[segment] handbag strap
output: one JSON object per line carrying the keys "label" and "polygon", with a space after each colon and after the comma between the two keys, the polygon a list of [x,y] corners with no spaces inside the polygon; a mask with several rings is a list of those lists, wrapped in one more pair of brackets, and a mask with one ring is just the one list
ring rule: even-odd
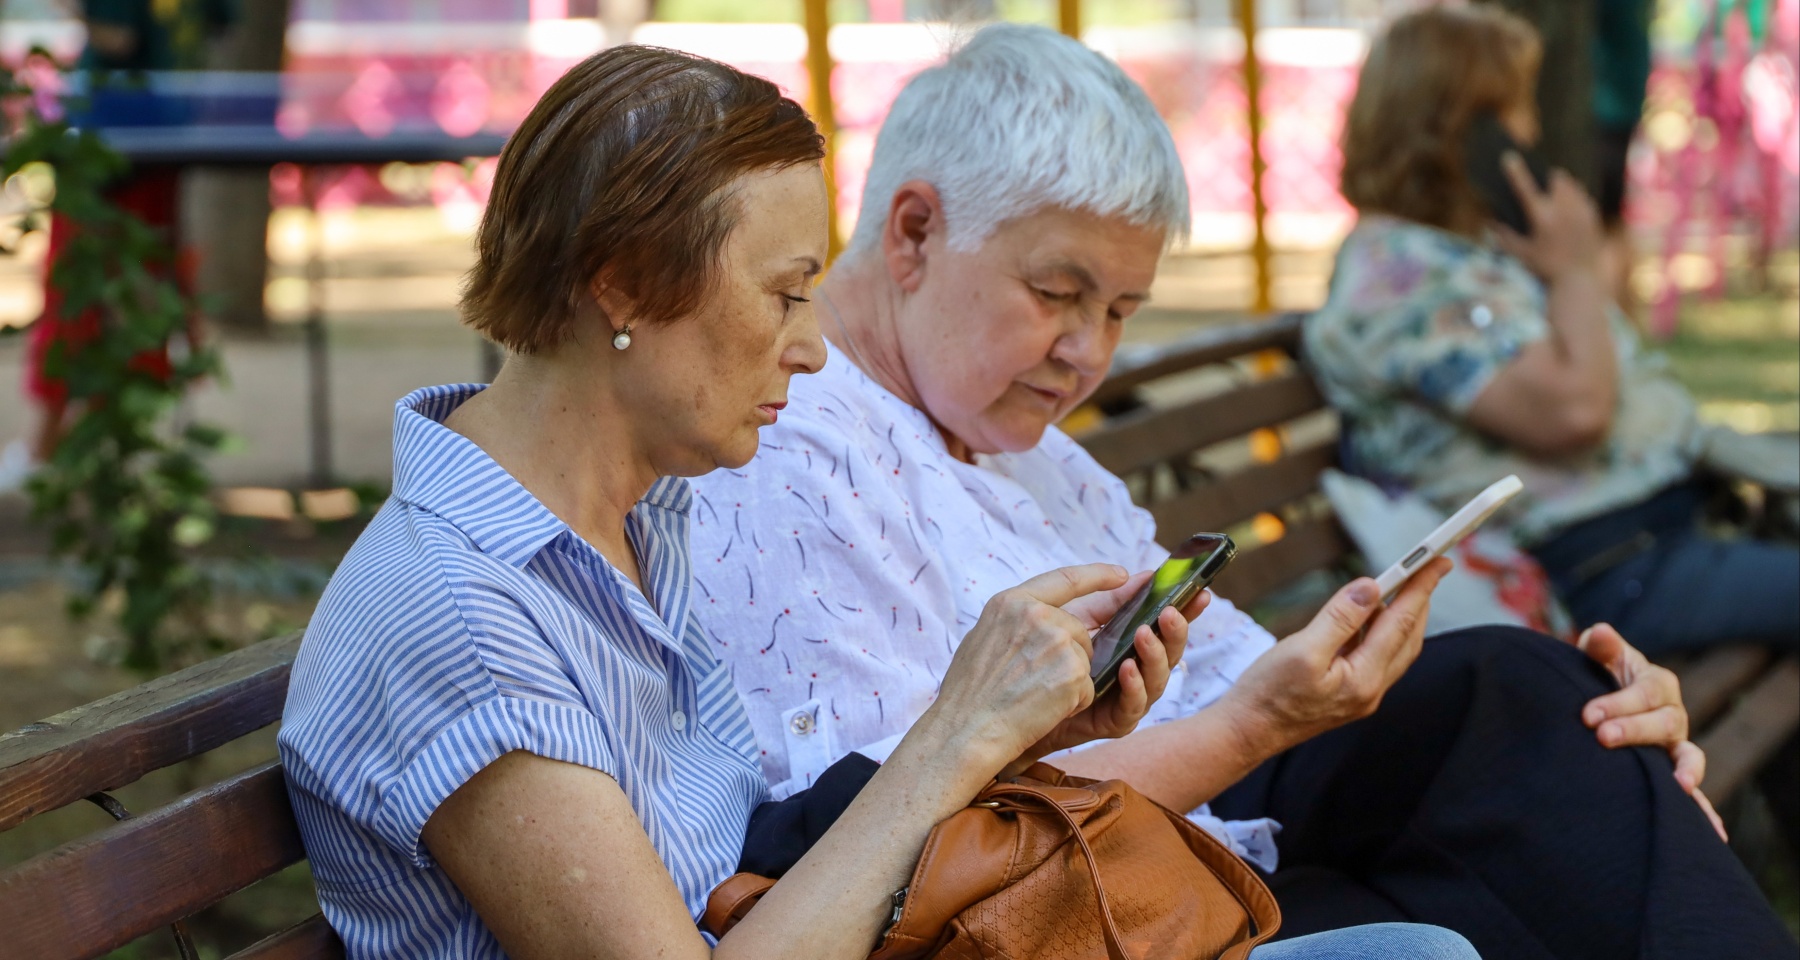
{"label": "handbag strap", "polygon": [[776,884],[775,880],[749,873],[736,873],[719,884],[709,895],[701,925],[716,937],[722,937],[749,913],[763,895]]}
{"label": "handbag strap", "polygon": [[[1098,869],[1097,860],[1085,835],[1071,813],[1060,804],[1032,790],[1008,791],[1006,796],[1022,795],[1034,797],[1043,804],[1027,806],[1015,801],[1006,805],[1016,809],[1029,812],[1043,812],[1046,808],[1063,820],[1079,847],[1088,866],[1095,890],[1101,919],[1102,931],[1110,960],[1134,960],[1124,950],[1121,934],[1111,913],[1107,895]],[[992,798],[998,796],[996,792],[988,794]]]}

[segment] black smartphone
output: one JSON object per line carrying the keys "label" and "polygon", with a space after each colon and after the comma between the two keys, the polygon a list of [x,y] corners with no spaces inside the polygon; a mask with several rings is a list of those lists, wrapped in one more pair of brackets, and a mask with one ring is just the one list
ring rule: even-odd
{"label": "black smartphone", "polygon": [[1139,626],[1147,624],[1160,635],[1157,621],[1162,611],[1169,606],[1181,607],[1187,604],[1219,574],[1235,555],[1235,544],[1228,536],[1216,533],[1197,533],[1176,548],[1138,593],[1119,610],[1094,636],[1090,675],[1093,680],[1097,697],[1109,691],[1116,682],[1119,669],[1134,653],[1133,639]]}
{"label": "black smartphone", "polygon": [[1549,171],[1541,157],[1518,144],[1493,112],[1485,110],[1473,117],[1464,138],[1463,148],[1465,171],[1471,185],[1484,202],[1492,219],[1507,226],[1522,235],[1530,234],[1530,224],[1523,207],[1502,164],[1502,158],[1509,150],[1521,154],[1540,189],[1548,189]]}

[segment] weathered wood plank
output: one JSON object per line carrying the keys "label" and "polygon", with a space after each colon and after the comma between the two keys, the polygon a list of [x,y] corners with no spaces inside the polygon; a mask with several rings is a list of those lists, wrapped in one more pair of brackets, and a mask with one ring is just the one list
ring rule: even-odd
{"label": "weathered wood plank", "polygon": [[1353,548],[1333,517],[1291,525],[1281,540],[1241,554],[1215,581],[1215,592],[1241,607],[1251,606],[1274,590],[1312,571],[1330,568],[1347,556]]}
{"label": "weathered wood plank", "polygon": [[1279,349],[1292,353],[1297,351],[1303,314],[1288,314],[1275,319],[1208,329],[1192,337],[1170,344],[1149,358],[1115,365],[1106,379],[1087,402],[1103,407],[1128,398],[1139,386],[1163,377],[1268,349]]}
{"label": "weathered wood plank", "polygon": [[1183,405],[1135,412],[1080,438],[1080,442],[1107,469],[1120,475],[1175,459],[1218,442],[1237,437],[1258,428],[1276,425],[1321,408],[1325,403],[1314,382],[1303,374],[1296,373],[1252,384]]}
{"label": "weathered wood plank", "polygon": [[1321,472],[1336,462],[1336,445],[1329,443],[1294,452],[1269,464],[1255,466],[1148,506],[1159,530],[1181,535],[1199,531],[1219,531],[1317,491]]}
{"label": "weathered wood plank", "polygon": [[1761,766],[1800,724],[1800,662],[1790,657],[1770,669],[1732,707],[1728,713],[1696,741],[1707,754],[1707,773],[1703,788],[1714,802],[1723,802],[1744,785]]}
{"label": "weathered wood plank", "polygon": [[1758,646],[1736,646],[1714,649],[1681,665],[1674,670],[1680,680],[1684,703],[1689,713],[1692,728],[1697,731],[1703,729],[1723,711],[1737,694],[1757,677],[1773,657],[1772,650]]}
{"label": "weathered wood plank", "polygon": [[31,817],[101,791],[129,784],[145,774],[217,747],[278,720],[284,701],[289,672],[301,637],[293,634],[230,653],[0,736],[0,832]]}
{"label": "weathered wood plank", "polygon": [[343,944],[322,915],[316,915],[295,926],[266,938],[230,956],[227,960],[343,960],[345,954]]}
{"label": "weathered wood plank", "polygon": [[97,956],[197,911],[305,857],[279,765],[270,763],[190,794],[172,804],[45,853],[0,874],[0,926],[10,955],[46,960],[76,960]]}

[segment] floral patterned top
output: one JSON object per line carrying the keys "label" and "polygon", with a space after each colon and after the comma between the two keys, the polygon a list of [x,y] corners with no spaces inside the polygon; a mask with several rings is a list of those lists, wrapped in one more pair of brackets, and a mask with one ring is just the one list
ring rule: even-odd
{"label": "floral patterned top", "polygon": [[1688,476],[1694,463],[1699,436],[1694,400],[1670,375],[1664,356],[1646,350],[1623,312],[1608,306],[1619,367],[1619,400],[1608,438],[1591,450],[1553,459],[1536,458],[1476,430],[1464,417],[1484,388],[1523,348],[1550,335],[1545,288],[1521,262],[1497,249],[1439,229],[1384,215],[1364,214],[1338,252],[1326,304],[1308,320],[1304,333],[1305,355],[1330,403],[1344,416],[1345,460],[1354,471],[1391,485],[1414,489],[1445,511],[1454,510],[1495,480],[1515,472],[1525,483],[1525,491],[1497,518],[1522,546],[1535,546],[1572,524],[1637,503]]}

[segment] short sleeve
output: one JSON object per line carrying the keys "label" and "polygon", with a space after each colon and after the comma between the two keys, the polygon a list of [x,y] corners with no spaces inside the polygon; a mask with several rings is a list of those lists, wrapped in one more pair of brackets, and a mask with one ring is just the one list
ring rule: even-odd
{"label": "short sleeve", "polygon": [[376,827],[384,840],[422,869],[433,864],[421,841],[422,828],[441,803],[481,770],[508,752],[523,751],[542,757],[591,768],[616,777],[614,759],[597,718],[586,710],[566,704],[497,695],[449,722],[410,757],[394,781],[383,792]]}
{"label": "short sleeve", "polygon": [[1383,361],[1388,381],[1405,393],[1454,415],[1464,415],[1490,383],[1515,358],[1528,342],[1518,335],[1513,324],[1497,323],[1494,304],[1477,294],[1455,294],[1448,290],[1425,299],[1412,318],[1398,312],[1388,340],[1370,347]]}
{"label": "short sleeve", "polygon": [[1494,379],[1526,346],[1549,335],[1541,286],[1517,262],[1465,240],[1423,227],[1410,225],[1363,231],[1346,241],[1328,303],[1308,322],[1307,355],[1337,406],[1356,412],[1360,405],[1388,398],[1410,398],[1460,418]]}

